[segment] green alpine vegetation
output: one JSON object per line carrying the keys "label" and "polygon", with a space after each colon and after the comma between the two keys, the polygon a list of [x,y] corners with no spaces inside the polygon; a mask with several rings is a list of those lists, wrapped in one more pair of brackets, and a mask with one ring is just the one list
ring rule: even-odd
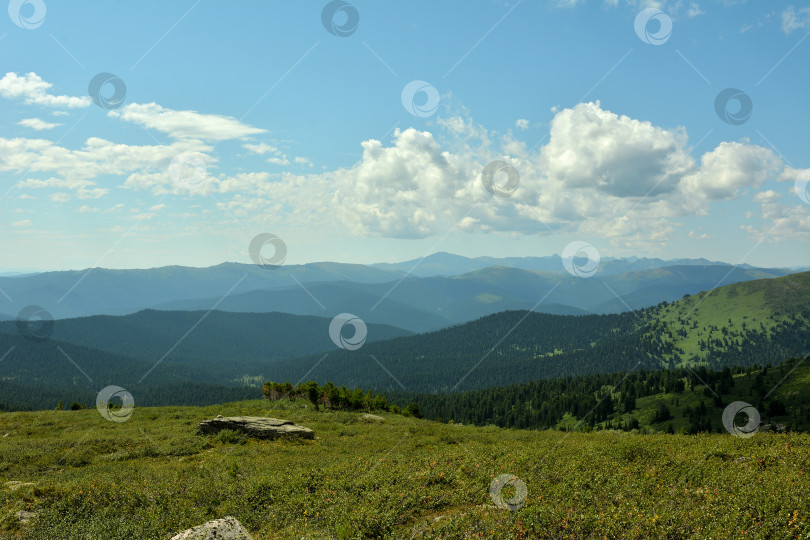
{"label": "green alpine vegetation", "polygon": [[[614,430],[591,432],[534,431],[443,424],[379,411],[380,420],[357,412],[302,407],[305,403],[283,399],[249,401],[206,407],[136,407],[126,423],[108,422],[95,410],[0,413],[0,487],[4,503],[0,515],[1,538],[98,540],[164,540],[185,529],[225,515],[235,515],[256,540],[311,539],[626,538],[807,538],[810,533],[810,435],[763,433],[744,440],[727,434],[679,435],[640,435]],[[315,430],[315,440],[253,440],[226,430],[212,437],[194,434],[199,421],[217,416],[263,415],[287,419]],[[489,492],[501,474],[525,483],[527,496],[507,484],[500,498],[514,501],[513,511],[496,506]]]}

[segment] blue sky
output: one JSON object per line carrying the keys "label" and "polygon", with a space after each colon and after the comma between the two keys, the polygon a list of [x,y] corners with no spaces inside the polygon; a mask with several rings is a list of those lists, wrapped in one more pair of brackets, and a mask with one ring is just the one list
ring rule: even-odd
{"label": "blue sky", "polygon": [[[442,250],[472,256],[537,256],[558,253],[576,239],[592,244],[602,256],[697,257],[770,266],[810,265],[810,205],[808,197],[810,132],[810,4],[803,2],[478,1],[474,2],[132,2],[13,2],[0,24],[0,243],[4,256],[0,271],[102,267],[207,266],[226,261],[249,262],[248,245],[258,233],[270,232],[285,240],[288,264],[325,260],[368,262],[403,260]],[[520,179],[516,190],[494,196],[482,183],[482,171],[494,160],[514,169]],[[89,96],[90,81],[100,73],[113,74],[126,88],[122,103],[108,103],[114,85],[102,85],[100,107]],[[740,90],[726,105],[715,106],[716,97],[729,88]],[[323,10],[335,9],[333,32],[323,24]],[[360,18],[356,28],[345,29],[347,13]],[[505,168],[492,180],[497,186],[506,180]],[[405,88],[421,88],[412,96],[402,94]],[[750,99],[751,112],[737,110]]]}

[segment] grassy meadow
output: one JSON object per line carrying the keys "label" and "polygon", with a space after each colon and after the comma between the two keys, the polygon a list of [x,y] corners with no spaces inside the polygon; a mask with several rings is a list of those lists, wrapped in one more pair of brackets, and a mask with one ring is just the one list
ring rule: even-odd
{"label": "grassy meadow", "polygon": [[[299,402],[250,401],[207,407],[136,408],[128,422],[108,422],[95,410],[0,413],[1,538],[114,540],[165,539],[187,528],[228,514],[237,517],[256,539],[349,538],[810,538],[810,434],[758,434],[748,440],[727,435],[641,435],[611,431],[587,433],[540,432],[445,424],[384,413],[382,422],[355,412],[316,412]],[[194,434],[198,421],[218,415],[262,415],[286,418],[316,430],[315,441],[256,441],[228,431],[212,437]],[[522,507],[512,511],[495,506],[489,492],[491,481],[500,474],[515,474],[529,489]],[[509,485],[501,493],[506,500],[516,495]],[[19,512],[29,512],[30,522],[22,525]]]}

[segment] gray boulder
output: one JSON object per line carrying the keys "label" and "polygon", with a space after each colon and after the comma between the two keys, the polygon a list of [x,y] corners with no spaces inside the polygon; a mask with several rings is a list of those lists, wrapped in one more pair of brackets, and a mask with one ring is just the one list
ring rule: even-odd
{"label": "gray boulder", "polygon": [[27,525],[32,518],[36,517],[37,513],[23,510],[16,511],[16,516],[19,521],[21,525]]}
{"label": "gray boulder", "polygon": [[262,439],[276,439],[282,437],[298,437],[306,439],[314,439],[314,433],[311,429],[294,424],[292,421],[267,417],[250,417],[246,416],[230,417],[217,416],[215,419],[202,421],[198,427],[199,431],[204,434],[213,434],[225,429],[242,432],[251,437]]}
{"label": "gray boulder", "polygon": [[191,528],[174,536],[169,540],[253,540],[250,534],[241,524],[237,519],[231,516],[228,516],[224,518],[210,521],[202,525]]}

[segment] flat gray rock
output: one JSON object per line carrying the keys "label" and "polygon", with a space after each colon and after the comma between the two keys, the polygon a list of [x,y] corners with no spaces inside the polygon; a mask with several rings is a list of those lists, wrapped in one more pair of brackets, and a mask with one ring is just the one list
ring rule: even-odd
{"label": "flat gray rock", "polygon": [[37,485],[35,482],[9,481],[4,484],[5,488],[10,490],[15,491],[21,488]]}
{"label": "flat gray rock", "polygon": [[32,519],[38,515],[34,512],[22,510],[16,511],[16,516],[19,521],[21,525],[27,525],[31,519]]}
{"label": "flat gray rock", "polygon": [[224,518],[210,521],[202,525],[191,528],[174,536],[169,540],[253,540],[250,534],[241,524],[237,519],[231,516],[228,516]]}
{"label": "flat gray rock", "polygon": [[291,421],[267,417],[251,417],[247,416],[229,417],[218,416],[214,419],[202,421],[199,425],[200,432],[207,434],[214,434],[224,429],[228,429],[241,432],[251,437],[262,439],[274,439],[282,437],[298,437],[306,439],[314,439],[314,433],[311,429],[295,424]]}

